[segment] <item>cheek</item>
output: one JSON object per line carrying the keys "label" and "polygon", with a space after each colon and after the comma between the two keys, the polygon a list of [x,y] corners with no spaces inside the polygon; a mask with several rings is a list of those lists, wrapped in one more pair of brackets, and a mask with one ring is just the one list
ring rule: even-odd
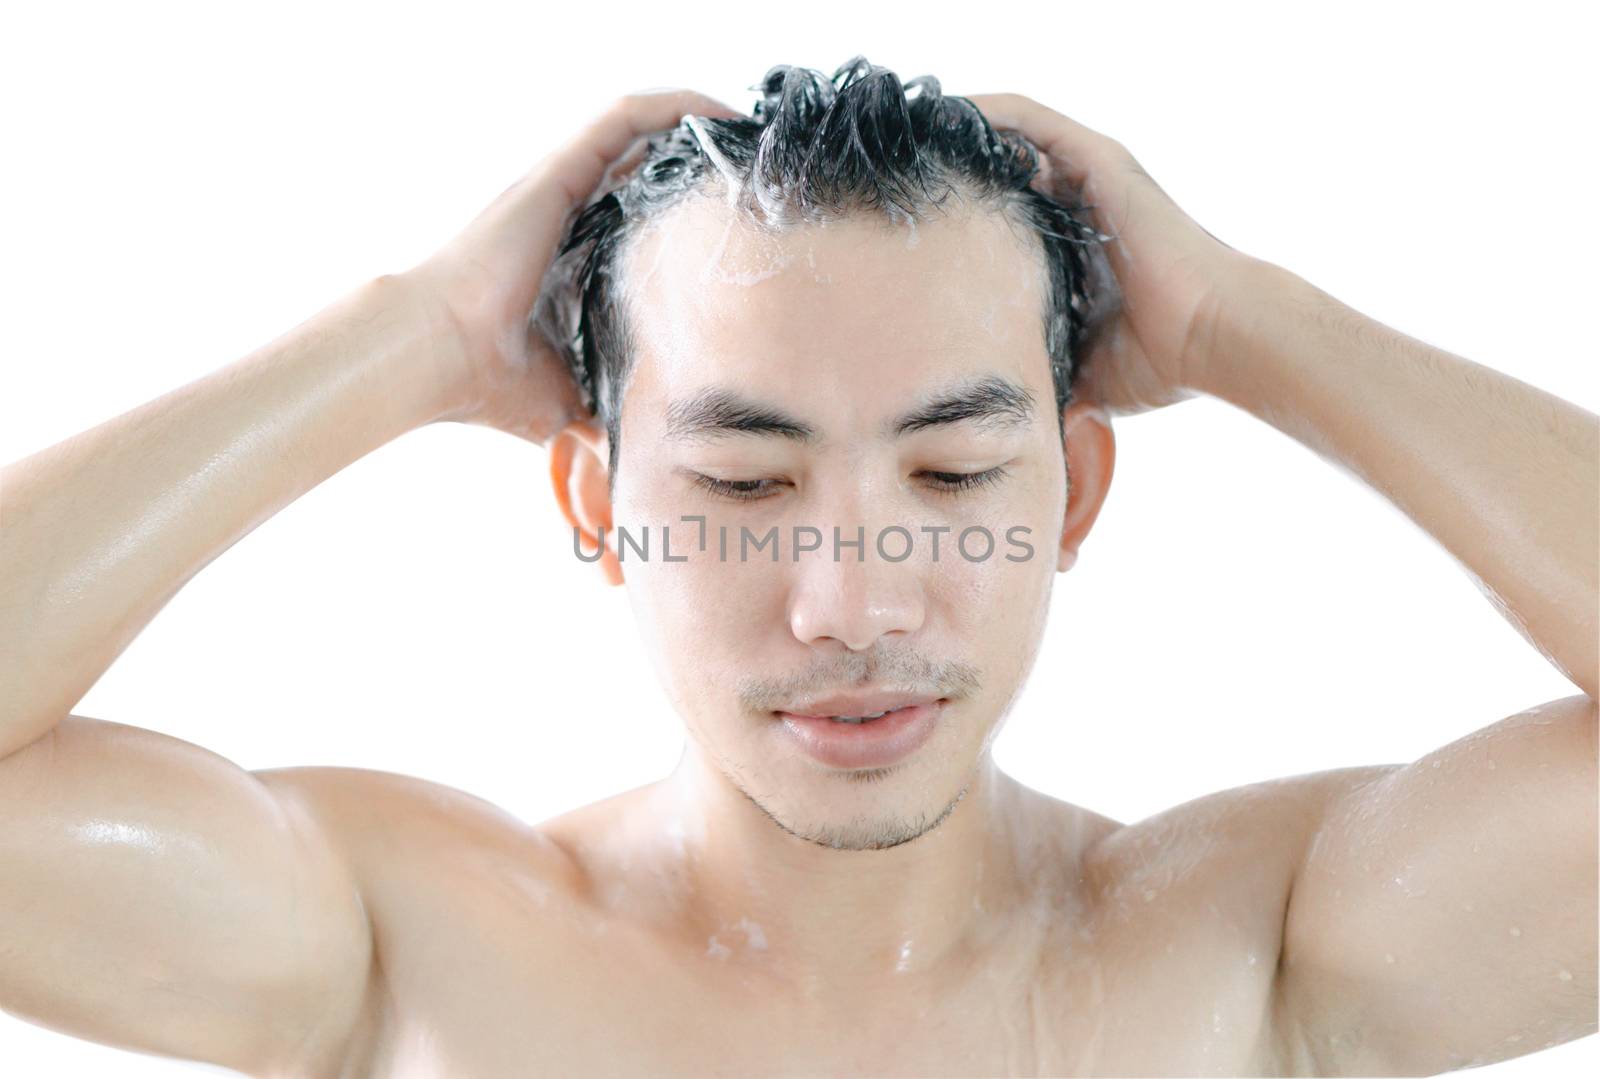
{"label": "cheek", "polygon": [[707,553],[696,552],[697,531],[690,525],[680,550],[676,528],[672,534],[672,554],[686,554],[688,561],[667,563],[653,549],[650,563],[637,565],[626,578],[629,598],[644,635],[668,665],[690,676],[719,679],[731,660],[736,664],[772,632],[773,621],[783,618],[779,566],[757,562],[718,561],[715,532],[710,533]]}
{"label": "cheek", "polygon": [[[954,562],[946,565],[942,551],[940,564],[929,578],[931,624],[937,628],[938,643],[956,657],[976,665],[983,673],[987,693],[1003,696],[1014,691],[1034,659],[1048,613],[1050,595],[1054,579],[1054,563],[1038,533],[1016,533],[1017,544],[1011,541],[1003,528],[995,533],[996,543],[993,555],[985,561],[967,562],[958,553]],[[1007,554],[1021,561],[1009,561]]]}
{"label": "cheek", "polygon": [[[928,598],[952,633],[970,647],[990,649],[994,640],[1017,640],[1036,620],[1050,583],[1050,574],[1042,571],[1043,547],[1031,536],[1022,536],[1032,547],[1032,552],[1008,541],[1003,532],[996,534],[993,552],[985,561],[968,562],[956,552],[952,561],[946,562],[946,553],[941,551],[939,565],[930,566],[925,577]],[[1007,561],[1007,554],[1019,559],[1026,557],[1025,561]]]}

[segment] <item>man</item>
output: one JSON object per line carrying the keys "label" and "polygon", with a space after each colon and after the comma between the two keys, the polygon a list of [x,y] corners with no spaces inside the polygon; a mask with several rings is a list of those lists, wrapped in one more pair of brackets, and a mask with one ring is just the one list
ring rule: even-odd
{"label": "man", "polygon": [[[239,363],[6,468],[0,744],[0,1006],[81,1037],[273,1075],[785,1074],[1273,1074],[1434,1072],[1531,1052],[1596,1030],[1596,500],[1600,421],[1583,409],[1369,321],[1282,269],[1231,250],[1186,218],[1120,145],[1016,94],[950,99],[854,60],[828,81],[790,67],[769,72],[758,124],[692,92],[627,97],[506,192],[450,244],[414,269],[374,281]],[[1232,401],[1364,478],[1438,538],[1581,693],[1530,708],[1407,765],[1348,768],[1223,791],[1130,825],[1042,796],[995,770],[987,751],[1034,660],[1054,573],[1070,568],[1108,490],[1115,455],[1109,416],[1161,407],[1203,392]],[[252,528],[327,476],[402,433],[440,419],[485,424],[547,445],[558,502],[607,578],[626,585],[657,667],[690,736],[678,770],[663,781],[531,827],[469,796],[408,777],[341,767],[243,771],[197,746],[69,711],[181,584]],[[1073,206],[994,184],[1017,173],[988,120],[1040,149],[1046,188],[1081,191],[1100,231],[1044,236]],[[1102,242],[1123,303],[1105,308],[1092,254]],[[651,201],[677,170],[694,176],[669,204]],[[935,149],[958,130],[972,143],[940,166]],[[659,530],[648,554],[606,536]],[[626,173],[623,195],[583,204]],[[812,209],[782,197],[833,190]],[[689,115],[669,141],[639,140]]]}

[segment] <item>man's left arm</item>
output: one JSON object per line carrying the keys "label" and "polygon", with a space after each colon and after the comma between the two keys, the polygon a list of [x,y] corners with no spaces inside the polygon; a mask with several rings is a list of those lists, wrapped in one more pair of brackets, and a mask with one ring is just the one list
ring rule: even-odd
{"label": "man's left arm", "polygon": [[1275,997],[1277,1020],[1297,1070],[1432,1072],[1516,1056],[1596,1031],[1597,895],[1597,668],[1600,664],[1600,416],[1507,375],[1424,344],[1355,311],[1279,266],[1251,259],[1234,294],[1249,301],[1219,312],[1210,360],[1193,387],[1251,412],[1376,488],[1449,551],[1518,631],[1584,692],[1507,717],[1417,760],[1353,784],[1313,811],[1306,848],[1289,890]]}

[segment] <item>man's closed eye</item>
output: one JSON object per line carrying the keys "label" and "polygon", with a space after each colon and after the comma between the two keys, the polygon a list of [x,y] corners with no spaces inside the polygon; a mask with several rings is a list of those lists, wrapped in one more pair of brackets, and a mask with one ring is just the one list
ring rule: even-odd
{"label": "man's closed eye", "polygon": [[[1002,465],[978,472],[968,473],[923,470],[916,475],[927,478],[929,487],[938,492],[956,494],[1001,483],[1008,473],[1007,467]],[[697,485],[717,496],[740,501],[754,501],[769,497],[785,482],[766,479],[752,480],[724,480],[694,472],[693,479]]]}

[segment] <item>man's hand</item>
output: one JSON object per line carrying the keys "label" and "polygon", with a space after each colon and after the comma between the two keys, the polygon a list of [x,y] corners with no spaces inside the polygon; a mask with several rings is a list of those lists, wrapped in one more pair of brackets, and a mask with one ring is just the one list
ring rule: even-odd
{"label": "man's hand", "polygon": [[1600,684],[1600,416],[1507,374],[1427,345],[1355,311],[1282,267],[1235,252],[1200,228],[1165,196],[1122,146],[1022,97],[994,94],[970,99],[995,125],[1016,129],[1039,146],[1059,180],[1080,187],[1097,214],[1127,306],[1107,345],[1091,357],[1084,376],[1108,411],[1138,411],[1204,393],[1252,414],[1371,486],[1443,547],[1520,634],[1582,691],[1502,719],[1406,765],[1333,772],[1308,787],[1317,793],[1295,816],[1271,821],[1273,847],[1290,849],[1269,1035],[1295,1074],[1422,1074],[1488,1063],[1596,1031],[1597,775]]}
{"label": "man's hand", "polygon": [[448,327],[448,338],[457,344],[441,357],[448,395],[462,404],[445,419],[490,426],[544,444],[556,430],[585,415],[578,388],[562,359],[528,319],[543,280],[574,211],[580,210],[607,176],[608,169],[649,133],[673,127],[686,114],[732,119],[740,114],[722,103],[690,90],[624,96],[500,195],[452,241],[401,277],[420,290],[419,300]]}
{"label": "man's hand", "polygon": [[1016,130],[1041,151],[1041,172],[1034,184],[1044,193],[1059,197],[1069,187],[1093,208],[1096,228],[1113,237],[1105,247],[1123,294],[1123,308],[1092,349],[1080,383],[1085,398],[1102,404],[1112,415],[1138,413],[1197,396],[1220,312],[1233,300],[1240,264],[1249,260],[1199,226],[1154,182],[1124,145],[1024,96],[1006,93],[967,97],[996,128]]}

